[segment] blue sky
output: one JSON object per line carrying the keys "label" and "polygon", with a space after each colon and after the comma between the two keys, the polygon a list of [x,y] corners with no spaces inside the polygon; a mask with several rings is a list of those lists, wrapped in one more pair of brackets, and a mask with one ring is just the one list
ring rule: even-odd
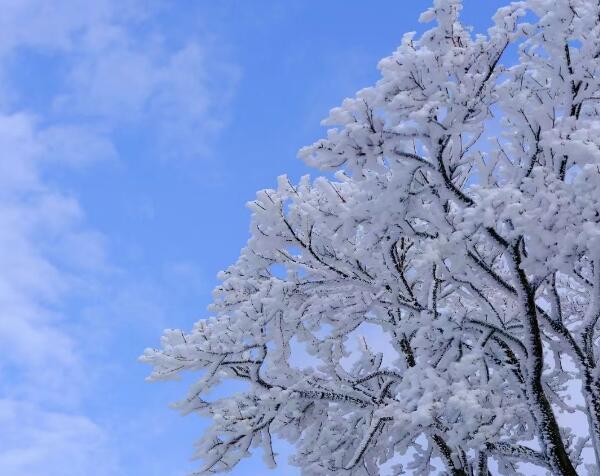
{"label": "blue sky", "polygon": [[[0,324],[0,474],[7,476],[91,476],[140,475],[183,476],[196,466],[189,460],[203,423],[195,417],[181,417],[167,406],[182,396],[188,382],[150,385],[143,380],[149,370],[136,360],[145,347],[157,346],[164,327],[190,328],[194,321],[205,316],[217,272],[235,260],[248,235],[249,215],[244,205],[260,189],[274,186],[277,175],[287,173],[295,179],[309,171],[296,158],[296,151],[324,134],[319,122],[331,107],[377,79],[376,61],[392,52],[404,32],[424,29],[416,20],[429,1],[254,0],[242,1],[57,0],[3,0],[0,22],[0,184]],[[499,1],[465,0],[465,20],[480,30],[486,27]],[[266,471],[255,457],[233,471],[237,476]],[[273,475],[297,474],[296,470],[281,465]]]}

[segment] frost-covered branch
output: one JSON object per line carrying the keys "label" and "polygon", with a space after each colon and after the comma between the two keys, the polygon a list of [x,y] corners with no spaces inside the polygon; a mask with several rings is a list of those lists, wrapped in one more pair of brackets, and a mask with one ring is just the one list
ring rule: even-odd
{"label": "frost-covered branch", "polygon": [[[600,258],[600,3],[590,0],[525,0],[500,8],[486,34],[475,34],[460,22],[461,0],[436,0],[420,20],[433,25],[421,35],[406,34],[397,50],[378,64],[382,78],[329,112],[327,137],[299,151],[305,163],[336,174],[333,179],[303,177],[297,184],[281,176],[275,189],[260,191],[248,206],[252,214],[251,235],[237,262],[221,274],[211,311],[215,317],[199,321],[191,332],[167,331],[160,349],[146,350],[143,360],[155,367],[150,380],[168,380],[188,371],[200,374],[186,398],[176,405],[182,412],[195,412],[212,420],[198,448],[206,472],[228,471],[256,446],[262,446],[268,465],[274,465],[276,439],[287,439],[297,450],[291,461],[306,475],[376,475],[387,464],[417,474],[431,474],[437,466],[454,475],[518,474],[529,463],[561,476],[591,474],[589,468],[600,467]],[[588,422],[585,428],[571,426],[564,413]],[[227,393],[231,381],[239,381],[243,390]],[[223,398],[208,398],[216,389]]]}

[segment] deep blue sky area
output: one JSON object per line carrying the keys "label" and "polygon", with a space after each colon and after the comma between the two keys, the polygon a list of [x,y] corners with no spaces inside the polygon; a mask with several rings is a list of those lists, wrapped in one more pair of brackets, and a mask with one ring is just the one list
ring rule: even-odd
{"label": "deep blue sky area", "polygon": [[[8,7],[0,25],[0,144],[5,152],[1,162],[0,222],[1,265],[10,271],[0,284],[0,308],[7,310],[0,336],[9,356],[0,358],[0,439],[11,443],[0,447],[0,473],[7,476],[138,475],[183,476],[198,466],[189,460],[204,423],[192,415],[181,419],[167,404],[183,397],[188,383],[148,384],[143,380],[150,370],[136,360],[146,346],[157,346],[164,327],[188,329],[206,314],[217,272],[235,261],[248,236],[249,214],[245,206],[258,190],[275,186],[277,175],[288,174],[294,180],[311,171],[295,157],[299,148],[320,138],[326,132],[319,124],[330,108],[378,79],[377,62],[397,47],[404,32],[427,29],[416,21],[430,1],[242,0],[160,2],[101,0],[96,2],[24,0]],[[500,1],[464,0],[464,20],[484,32]],[[230,475],[268,474],[259,458],[252,457]],[[285,454],[273,475],[299,474],[285,465]]]}

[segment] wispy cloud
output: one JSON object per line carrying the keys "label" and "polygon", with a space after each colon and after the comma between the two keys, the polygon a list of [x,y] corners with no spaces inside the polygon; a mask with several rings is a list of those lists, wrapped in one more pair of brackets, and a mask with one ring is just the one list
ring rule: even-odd
{"label": "wispy cloud", "polygon": [[[147,143],[149,159],[181,157],[205,158],[227,118],[227,104],[235,89],[238,71],[214,55],[212,40],[194,33],[180,42],[171,40],[160,21],[160,14],[170,7],[165,3],[107,0],[46,2],[42,0],[4,1],[0,24],[0,214],[0,346],[0,473],[4,475],[53,476],[118,474],[118,456],[101,424],[88,416],[83,405],[94,373],[87,370],[95,336],[83,331],[85,315],[99,314],[74,302],[111,288],[108,277],[135,282],[110,259],[107,244],[111,240],[89,224],[79,199],[61,186],[56,174],[105,161],[129,161],[123,142],[132,138]],[[167,267],[165,280],[197,279],[197,270],[182,263]],[[101,326],[110,333],[111,322]],[[106,318],[119,319],[114,312]]]}
{"label": "wispy cloud", "polygon": [[0,450],[0,468],[4,476],[78,476],[82,475],[107,476],[118,473],[118,463],[111,451],[106,433],[98,426],[84,416],[48,411],[36,405],[5,399],[0,401],[0,424],[2,428],[2,446]]}
{"label": "wispy cloud", "polygon": [[[45,103],[44,120],[65,125],[76,123],[80,128],[68,130],[107,149],[107,145],[97,138],[116,140],[117,133],[146,131],[159,147],[159,155],[200,157],[208,153],[212,142],[227,120],[228,106],[240,75],[235,66],[221,58],[219,43],[207,34],[192,32],[184,37],[174,34],[161,21],[162,14],[174,7],[162,2],[101,0],[94,2],[75,0],[48,3],[40,0],[26,0],[6,3],[0,23],[0,58],[4,67],[4,103],[17,108],[29,103],[31,82],[11,75],[11,71],[25,71],[28,80],[37,75],[44,78]],[[89,130],[81,130],[81,124],[86,124]]]}
{"label": "wispy cloud", "polygon": [[[78,351],[78,346],[64,326],[69,317],[62,312],[64,301],[77,287],[77,281],[84,278],[90,268],[97,268],[104,261],[101,240],[84,227],[83,214],[76,200],[50,187],[40,174],[40,164],[49,153],[32,117],[18,114],[0,116],[0,176],[0,338],[3,350],[0,367],[0,473],[8,475],[109,474],[92,467],[91,460],[105,460],[105,438],[101,429],[89,419],[76,413],[85,379],[84,364]],[[85,257],[64,247],[67,242],[88,250]],[[59,463],[61,459],[70,463]]]}
{"label": "wispy cloud", "polygon": [[198,40],[190,40],[182,46],[171,49],[165,44],[165,40],[156,34],[133,36],[124,28],[106,24],[99,32],[97,28],[89,31],[83,40],[85,47],[81,56],[66,75],[64,93],[55,100],[54,107],[61,113],[94,121],[110,128],[137,128],[143,126],[152,130],[162,157],[202,156],[207,154],[212,141],[221,129],[227,117],[226,110],[237,79],[237,69],[215,61]]}

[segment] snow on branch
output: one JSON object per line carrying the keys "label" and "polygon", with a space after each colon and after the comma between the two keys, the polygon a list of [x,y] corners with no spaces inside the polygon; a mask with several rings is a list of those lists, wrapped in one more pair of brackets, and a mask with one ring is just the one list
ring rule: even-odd
{"label": "snow on branch", "polygon": [[395,52],[378,63],[382,78],[336,107],[322,123],[329,128],[326,137],[298,152],[301,159],[318,169],[335,172],[334,179],[302,177],[297,184],[282,176],[274,189],[259,191],[251,204],[251,235],[237,262],[220,274],[209,318],[200,320],[190,332],[166,331],[160,349],[147,349],[142,359],[154,367],[149,380],[169,380],[189,371],[199,376],[177,408],[207,417],[212,421],[197,448],[205,474],[228,471],[259,446],[268,465],[275,465],[277,439],[286,440],[296,448],[290,460],[306,475],[374,475],[391,466],[428,475],[442,467],[451,475],[523,474],[526,463],[559,476],[588,475],[600,466],[600,369],[599,355],[600,281],[600,3],[590,0],[523,0],[499,9],[487,34],[475,34],[460,20],[461,0],[437,0],[420,18],[431,27],[420,36],[408,32]]}

